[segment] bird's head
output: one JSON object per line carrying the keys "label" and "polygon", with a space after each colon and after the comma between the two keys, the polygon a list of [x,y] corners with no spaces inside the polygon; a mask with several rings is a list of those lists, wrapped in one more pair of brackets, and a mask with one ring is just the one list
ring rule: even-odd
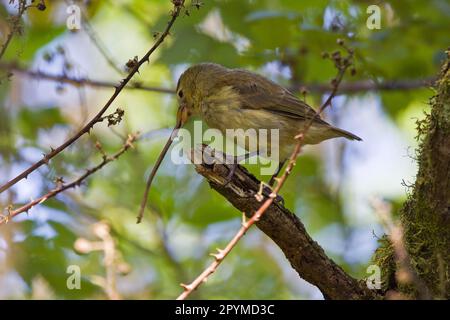
{"label": "bird's head", "polygon": [[191,115],[198,115],[201,111],[201,101],[207,96],[213,86],[214,87],[218,79],[220,79],[220,75],[229,70],[220,65],[212,63],[202,63],[189,67],[180,77],[177,86],[176,91],[179,107],[177,117],[177,121],[182,126]]}

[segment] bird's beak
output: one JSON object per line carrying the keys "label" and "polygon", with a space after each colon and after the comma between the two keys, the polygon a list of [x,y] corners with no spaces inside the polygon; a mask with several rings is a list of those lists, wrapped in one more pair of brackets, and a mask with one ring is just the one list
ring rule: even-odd
{"label": "bird's beak", "polygon": [[179,107],[177,113],[177,120],[175,129],[176,128],[180,128],[187,122],[189,115],[188,109],[184,103],[181,103]]}

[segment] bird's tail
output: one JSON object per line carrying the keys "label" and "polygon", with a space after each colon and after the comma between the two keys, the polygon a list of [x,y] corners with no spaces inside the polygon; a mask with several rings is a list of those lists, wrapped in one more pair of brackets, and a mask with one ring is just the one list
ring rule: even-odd
{"label": "bird's tail", "polygon": [[362,139],[354,134],[345,130],[335,127],[331,127],[332,132],[337,136],[335,137],[344,137],[350,140],[353,140],[362,141]]}

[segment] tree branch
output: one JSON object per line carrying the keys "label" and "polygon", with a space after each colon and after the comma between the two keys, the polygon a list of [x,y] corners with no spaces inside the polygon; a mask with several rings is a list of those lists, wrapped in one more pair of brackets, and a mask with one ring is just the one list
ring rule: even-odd
{"label": "tree branch", "polygon": [[[93,80],[83,77],[72,77],[65,75],[56,75],[41,71],[35,71],[29,70],[20,66],[16,63],[4,63],[0,62],[0,69],[8,71],[12,73],[18,73],[33,79],[53,81],[60,83],[68,84],[77,87],[85,86],[99,88],[114,89],[118,86],[116,82]],[[137,81],[132,81],[123,89],[129,89],[172,94],[176,93],[174,89],[165,88],[145,85]]]}
{"label": "tree branch", "polygon": [[[325,254],[324,250],[309,236],[299,218],[278,202],[271,204],[265,212],[256,223],[257,227],[275,242],[279,246],[294,269],[298,272],[299,276],[319,288],[325,298],[334,299],[364,299],[373,298],[377,295],[367,288],[364,283],[359,282],[347,274]],[[227,184],[227,176],[232,167],[224,164],[209,165],[205,164],[194,165],[197,172],[206,178],[211,187],[223,196],[238,210],[245,213],[249,218],[262,206],[255,196],[259,191],[261,183],[243,167],[239,166],[231,181]],[[264,187],[264,193],[272,193],[269,188]]]}
{"label": "tree branch", "polygon": [[[352,94],[371,91],[392,91],[401,90],[403,91],[432,86],[436,79],[432,77],[421,79],[413,79],[387,80],[377,83],[371,80],[365,80],[350,82],[342,82],[337,93],[338,94]],[[118,85],[114,82],[98,80],[93,80],[83,77],[72,77],[65,75],[56,75],[41,71],[32,71],[20,66],[16,63],[12,62],[8,63],[0,63],[0,69],[14,73],[18,73],[37,80],[42,79],[72,85],[76,87],[87,86],[97,88],[115,89]],[[310,83],[298,84],[291,86],[291,92],[299,92],[305,89],[309,92],[314,93],[321,94],[332,91],[332,86],[328,84]],[[147,85],[136,81],[132,81],[123,89],[134,90],[138,90],[171,94],[175,94],[175,89]]]}
{"label": "tree branch", "polygon": [[[51,74],[41,71],[35,71],[29,70],[19,66],[15,63],[0,63],[0,69],[21,74],[36,80],[45,80],[54,81],[59,83],[63,83],[71,85],[75,87],[80,87],[85,86],[101,88],[114,89],[117,87],[117,83],[113,82],[105,81],[93,80],[83,77],[72,77],[65,75],[57,75]],[[129,89],[172,94],[176,93],[174,89],[165,88],[153,86],[144,85],[141,83],[136,81],[132,81],[123,89]]]}
{"label": "tree branch", "polygon": [[15,184],[25,178],[31,173],[43,165],[47,164],[50,160],[68,147],[76,141],[82,136],[90,131],[97,122],[101,119],[103,115],[138,71],[141,66],[146,62],[148,62],[151,55],[161,44],[169,34],[170,30],[181,11],[184,4],[184,0],[179,1],[173,1],[174,8],[171,14],[172,16],[164,32],[160,35],[158,39],[148,52],[133,66],[126,78],[122,80],[115,90],[113,94],[103,107],[92,120],[91,120],[80,130],[60,146],[48,153],[40,160],[32,165],[24,171],[14,178],[10,180],[1,186],[0,187],[0,194]]}
{"label": "tree branch", "polygon": [[22,213],[27,212],[32,208],[48,200],[69,189],[79,186],[89,177],[101,169],[106,165],[111,162],[116,160],[131,148],[133,147],[133,143],[137,140],[138,136],[137,134],[130,134],[120,150],[114,154],[110,156],[103,154],[103,160],[96,166],[86,170],[86,172],[75,180],[70,183],[66,184],[62,184],[37,199],[33,200],[26,204],[14,210],[12,208],[8,208],[8,212],[6,216],[0,215],[0,225],[8,223],[10,219]]}
{"label": "tree branch", "polygon": [[[412,90],[425,87],[431,87],[437,78],[433,77],[428,77],[430,78],[416,79],[383,80],[385,81],[376,82],[372,80],[363,80],[351,82],[343,82],[339,87],[338,94],[348,94],[371,91],[381,91]],[[312,83],[296,84],[290,89],[295,92],[302,91],[303,88],[312,93],[324,93],[332,90],[332,86],[328,84]]]}

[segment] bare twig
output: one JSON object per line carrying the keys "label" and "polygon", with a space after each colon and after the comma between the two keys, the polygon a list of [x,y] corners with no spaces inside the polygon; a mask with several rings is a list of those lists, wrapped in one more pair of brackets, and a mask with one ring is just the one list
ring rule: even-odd
{"label": "bare twig", "polygon": [[208,277],[214,272],[253,224],[260,220],[265,211],[271,206],[288,177],[291,173],[298,157],[301,151],[305,135],[313,123],[315,118],[320,116],[321,113],[330,105],[332,100],[336,94],[339,86],[347,69],[352,65],[353,51],[345,47],[341,40],[337,41],[348,50],[348,57],[342,58],[338,52],[333,54],[333,59],[338,70],[338,74],[332,82],[332,90],[329,96],[316,113],[315,117],[312,117],[301,131],[295,138],[297,142],[293,152],[289,160],[288,164],[281,177],[276,179],[276,184],[269,196],[248,221],[244,213],[243,218],[242,226],[232,239],[224,249],[217,249],[217,253],[212,254],[215,259],[193,282],[187,285],[182,283],[181,285],[185,290],[178,296],[177,300],[184,300],[196,289],[203,283],[207,281]]}
{"label": "bare twig", "polygon": [[[372,80],[364,80],[348,82],[342,82],[339,87],[338,94],[347,94],[372,91],[381,91],[412,90],[425,87],[431,87],[437,78],[434,77],[428,77],[430,78],[416,79],[387,80],[376,82]],[[291,89],[292,91],[297,92],[303,87],[312,93],[322,93],[332,91],[332,85],[316,83],[306,83],[304,84],[294,85]]]}
{"label": "bare twig", "polygon": [[142,198],[137,219],[137,223],[141,223],[143,218],[146,206],[148,201],[148,197],[151,185],[154,178],[158,169],[161,164],[165,154],[169,149],[172,142],[177,135],[177,133],[181,126],[181,124],[177,123],[164,147],[159,156],[147,179],[146,185],[143,198]]}
{"label": "bare twig", "polygon": [[[36,71],[28,70],[20,66],[15,63],[0,63],[0,69],[6,70],[12,72],[18,73],[37,80],[45,80],[54,81],[59,83],[63,83],[71,85],[75,87],[80,87],[85,86],[101,88],[114,89],[118,86],[115,82],[93,80],[83,77],[72,77],[65,75],[56,75],[44,72],[45,71]],[[172,89],[145,85],[141,83],[136,81],[132,81],[123,89],[130,89],[154,92],[166,93],[170,94],[174,94],[175,90]]]}
{"label": "bare twig", "polygon": [[[10,31],[6,37],[6,39],[0,50],[0,59],[2,58],[8,47],[13,37],[16,33],[20,33],[21,28],[20,21],[23,15],[28,8],[28,7],[25,0],[19,0],[18,5],[18,12],[16,16],[11,16],[10,19],[11,20],[10,27]],[[12,3],[11,0],[10,3]]]}
{"label": "bare twig", "polygon": [[122,91],[145,62],[148,62],[151,55],[161,44],[169,34],[170,30],[181,11],[184,4],[184,0],[179,1],[173,1],[174,5],[174,9],[171,13],[172,17],[169,22],[164,32],[160,35],[158,39],[148,52],[134,65],[126,78],[122,80],[115,90],[113,94],[103,107],[92,120],[88,122],[85,126],[60,146],[55,149],[53,149],[48,153],[42,159],[35,163],[17,176],[4,184],[0,188],[0,194],[15,184],[25,178],[31,173],[43,165],[47,164],[50,160],[76,141],[82,136],[90,131],[108,109]]}
{"label": "bare twig", "polygon": [[[338,94],[347,94],[372,91],[384,91],[409,90],[431,86],[434,82],[436,78],[427,78],[423,79],[405,79],[377,82],[369,80],[364,80],[352,82],[343,82],[339,87]],[[72,85],[76,87],[85,86],[113,89],[117,87],[116,83],[108,81],[93,80],[83,77],[70,77],[66,75],[55,75],[47,73],[43,71],[32,71],[20,66],[16,63],[0,63],[0,69],[18,73],[34,79],[39,79],[53,81]],[[135,81],[131,81],[124,89],[138,90],[171,94],[175,94],[175,89],[152,86]],[[316,93],[320,94],[330,92],[333,88],[328,84],[305,84],[301,85],[295,85],[290,89],[294,92],[301,92],[305,89],[311,93]]]}
{"label": "bare twig", "polygon": [[[18,11],[17,15],[9,17],[10,23],[10,31],[6,37],[6,39],[0,49],[0,60],[5,53],[15,34],[18,33],[20,34],[22,30],[21,21],[22,17],[27,9],[33,7],[37,8],[38,10],[43,11],[46,9],[45,0],[40,0],[38,4],[33,4],[33,2],[27,6],[27,0],[18,0]],[[9,3],[14,5],[14,0],[10,0]]]}
{"label": "bare twig", "polygon": [[113,58],[106,47],[98,36],[94,29],[92,27],[84,11],[82,11],[82,23],[85,31],[93,43],[108,63],[118,74],[123,75],[124,71],[125,70],[121,68],[119,63]]}
{"label": "bare twig", "polygon": [[86,172],[78,178],[70,183],[66,184],[61,184],[46,194],[14,210],[13,211],[11,207],[7,209],[8,211],[6,216],[0,216],[0,225],[5,224],[12,218],[24,212],[28,212],[31,208],[44,202],[49,199],[54,197],[60,193],[72,188],[79,186],[89,177],[101,169],[106,165],[111,162],[116,160],[122,155],[129,149],[133,147],[133,143],[137,140],[139,134],[130,134],[121,149],[117,152],[111,156],[103,155],[103,160],[96,166],[86,170]]}

